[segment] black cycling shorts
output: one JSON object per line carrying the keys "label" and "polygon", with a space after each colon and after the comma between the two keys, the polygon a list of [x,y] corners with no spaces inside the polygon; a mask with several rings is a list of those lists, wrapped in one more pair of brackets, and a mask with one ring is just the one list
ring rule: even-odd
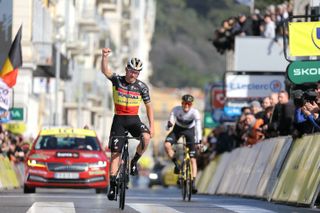
{"label": "black cycling shorts", "polygon": [[[146,125],[142,123],[138,115],[114,115],[110,134],[109,147],[111,150],[111,152],[116,152],[121,153],[122,147],[123,149],[125,138],[122,136],[125,136],[125,131],[127,131],[134,137],[140,137],[142,133],[151,133]],[[116,137],[119,136],[121,137]]]}
{"label": "black cycling shorts", "polygon": [[189,147],[189,153],[190,157],[195,158],[196,156],[195,141],[195,129],[194,127],[190,128],[184,128],[177,125],[174,125],[173,129],[167,136],[165,140],[165,141],[170,143],[172,144],[176,144],[180,137],[183,136],[185,137],[187,144],[188,149]]}

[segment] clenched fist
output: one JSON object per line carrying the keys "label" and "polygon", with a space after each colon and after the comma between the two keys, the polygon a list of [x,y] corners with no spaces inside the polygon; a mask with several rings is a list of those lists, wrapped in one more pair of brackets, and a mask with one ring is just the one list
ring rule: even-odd
{"label": "clenched fist", "polygon": [[108,57],[111,53],[111,49],[109,48],[103,48],[102,51],[102,56],[104,57]]}

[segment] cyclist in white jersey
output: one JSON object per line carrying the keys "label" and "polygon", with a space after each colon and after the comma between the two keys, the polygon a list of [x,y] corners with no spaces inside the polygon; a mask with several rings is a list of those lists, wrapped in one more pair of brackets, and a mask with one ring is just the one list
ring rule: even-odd
{"label": "cyclist in white jersey", "polygon": [[[167,124],[167,131],[173,126],[172,130],[167,136],[165,140],[164,147],[166,152],[175,165],[174,172],[175,174],[179,174],[180,170],[172,145],[176,143],[181,136],[185,136],[191,159],[192,170],[193,180],[195,180],[197,173],[196,148],[200,148],[202,137],[202,131],[200,114],[198,110],[192,107],[194,99],[192,95],[187,94],[182,97],[182,102],[181,106],[177,106],[172,109],[169,120]],[[193,181],[192,187],[194,193],[198,192]]]}

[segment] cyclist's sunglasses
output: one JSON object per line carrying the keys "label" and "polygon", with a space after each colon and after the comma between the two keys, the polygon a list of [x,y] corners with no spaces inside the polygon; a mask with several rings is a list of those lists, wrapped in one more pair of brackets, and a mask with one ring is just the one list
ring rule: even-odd
{"label": "cyclist's sunglasses", "polygon": [[135,75],[139,75],[140,73],[141,72],[133,69],[127,68],[127,71]]}
{"label": "cyclist's sunglasses", "polygon": [[182,105],[187,106],[192,106],[192,102],[184,102],[183,100]]}

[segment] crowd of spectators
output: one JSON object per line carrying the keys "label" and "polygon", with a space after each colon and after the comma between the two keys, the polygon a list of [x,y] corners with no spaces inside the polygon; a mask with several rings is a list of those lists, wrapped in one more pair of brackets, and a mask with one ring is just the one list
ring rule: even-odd
{"label": "crowd of spectators", "polygon": [[207,148],[204,154],[200,157],[203,165],[200,167],[204,167],[212,158],[221,153],[231,151],[238,147],[246,146],[250,147],[257,143],[258,143],[265,139],[281,136],[291,136],[294,138],[298,138],[305,134],[310,134],[320,132],[320,82],[315,84],[307,84],[296,86],[292,88],[290,96],[287,91],[283,90],[278,93],[273,93],[261,100],[253,100],[248,106],[241,108],[241,114],[234,125],[221,124],[221,125],[212,130],[211,134],[204,141],[205,145]]}
{"label": "crowd of spectators", "polygon": [[22,136],[14,134],[8,131],[3,129],[1,125],[0,126],[0,154],[5,157],[9,157],[7,158],[12,162],[17,164],[19,163],[23,163],[25,158],[26,153],[27,153],[29,148],[29,144],[24,141]]}
{"label": "crowd of spectators", "polygon": [[[0,153],[3,157],[7,157],[19,172],[20,174],[24,174],[24,164],[25,158],[28,152],[30,147],[30,143],[29,142],[24,140],[24,138],[20,135],[14,134],[2,128],[2,126],[0,123]],[[23,180],[23,175],[20,176],[21,180],[22,182]]]}
{"label": "crowd of spectators", "polygon": [[213,42],[212,43],[216,48],[219,53],[222,54],[227,50],[232,50],[234,47],[234,40],[236,36],[260,36],[277,40],[281,36],[288,33],[283,31],[282,25],[287,18],[292,15],[293,7],[291,3],[287,2],[278,5],[270,5],[263,14],[257,9],[254,10],[253,14],[249,15],[241,14],[236,17],[231,17],[223,21],[220,27],[214,31],[213,39],[209,39]]}

